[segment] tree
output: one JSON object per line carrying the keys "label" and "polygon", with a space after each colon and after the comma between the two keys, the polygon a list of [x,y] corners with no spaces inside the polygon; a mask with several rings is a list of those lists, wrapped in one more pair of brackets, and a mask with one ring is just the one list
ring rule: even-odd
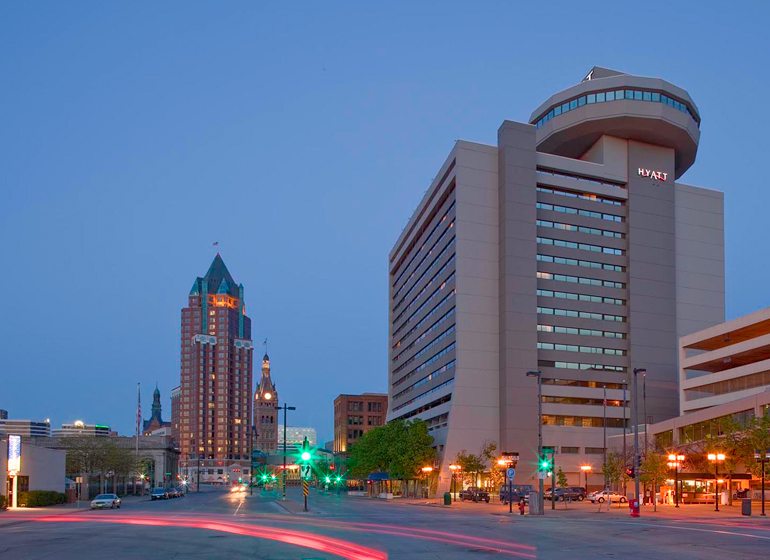
{"label": "tree", "polygon": [[655,499],[658,489],[659,483],[667,479],[669,472],[669,468],[667,464],[667,458],[662,454],[654,452],[648,452],[644,457],[641,465],[640,480],[646,485],[651,483],[653,497],[654,511],[657,511],[657,500]]}
{"label": "tree", "polygon": [[608,484],[612,487],[618,484],[625,473],[625,461],[622,454],[612,451],[607,454],[607,460],[602,468],[602,472]]}
{"label": "tree", "polygon": [[472,485],[477,485],[479,475],[486,470],[486,464],[484,458],[481,454],[477,455],[472,454],[463,449],[455,456],[455,463],[461,467],[461,472],[464,480],[468,477],[472,477]]}
{"label": "tree", "polygon": [[757,461],[754,456],[755,451],[763,455],[770,450],[770,418],[767,414],[760,417],[755,417],[747,428],[740,446],[738,452],[741,461],[746,466],[747,470],[757,477],[761,477],[761,463]]}
{"label": "tree", "polygon": [[561,488],[565,488],[569,485],[568,480],[566,475],[563,471],[559,466],[556,474],[556,478],[557,486]]}
{"label": "tree", "polygon": [[506,467],[497,463],[497,451],[498,447],[496,443],[492,441],[488,441],[484,443],[481,451],[481,455],[489,466],[489,477],[491,485],[494,488],[500,487],[504,484],[506,479],[505,474]]}
{"label": "tree", "polygon": [[391,480],[414,480],[422,467],[434,465],[436,455],[432,436],[428,433],[427,424],[421,420],[406,421],[397,420],[371,430],[362,436],[351,448],[348,464],[351,477],[365,479],[373,472],[387,472]]}

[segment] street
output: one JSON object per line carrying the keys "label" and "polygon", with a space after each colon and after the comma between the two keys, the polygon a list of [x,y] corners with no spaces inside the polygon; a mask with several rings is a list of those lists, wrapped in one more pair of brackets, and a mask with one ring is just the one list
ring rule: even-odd
{"label": "street", "polygon": [[303,513],[300,489],[290,488],[287,502],[282,502],[268,496],[233,494],[211,490],[173,500],[152,502],[147,498],[127,498],[120,510],[90,511],[69,507],[0,512],[0,557],[31,559],[131,559],[155,557],[166,558],[245,558],[265,560],[310,559],[452,559],[494,557],[556,559],[627,557],[631,558],[724,559],[758,558],[765,553],[770,537],[770,522],[759,517],[739,518],[732,509],[718,518],[706,509],[675,510],[663,507],[660,516],[646,515],[639,519],[628,518],[626,507],[599,512],[597,507],[586,503],[570,505],[568,509],[547,510],[544,517],[511,515],[499,504],[456,504],[447,509],[432,503],[371,500],[367,498],[310,493],[310,513]]}

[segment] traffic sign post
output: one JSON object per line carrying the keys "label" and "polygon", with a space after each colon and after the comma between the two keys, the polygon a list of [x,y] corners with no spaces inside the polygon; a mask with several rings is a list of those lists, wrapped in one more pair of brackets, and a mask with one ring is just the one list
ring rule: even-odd
{"label": "traffic sign post", "polygon": [[515,468],[509,466],[506,471],[506,475],[508,483],[508,493],[509,509],[509,513],[512,513],[513,491],[513,481],[515,474]]}

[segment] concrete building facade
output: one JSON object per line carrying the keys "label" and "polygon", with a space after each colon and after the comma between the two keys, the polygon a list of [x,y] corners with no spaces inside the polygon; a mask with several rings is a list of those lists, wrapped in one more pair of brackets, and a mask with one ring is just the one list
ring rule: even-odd
{"label": "concrete building facade", "polygon": [[16,434],[26,438],[33,437],[50,437],[51,433],[50,420],[39,421],[15,419],[10,419],[6,418],[0,418],[0,435]]}
{"label": "concrete building facade", "polygon": [[621,434],[628,424],[629,375],[634,366],[647,368],[648,415],[655,421],[677,415],[678,336],[724,320],[723,194],[678,181],[694,161],[699,139],[700,115],[688,92],[663,80],[636,76],[596,67],[578,84],[552,96],[532,113],[529,123],[502,122],[496,147],[458,140],[389,255],[389,418],[422,418],[428,423],[441,457],[439,488],[446,488],[451,477],[447,467],[461,449],[477,453],[484,441],[495,441],[501,450],[520,452],[521,483],[534,481],[537,461],[537,382],[527,371],[541,371],[544,445],[556,447],[556,463],[578,484],[581,464],[600,466],[604,449],[603,430]]}
{"label": "concrete building facade", "polygon": [[359,395],[341,394],[334,400],[334,434],[333,453],[346,453],[355,442],[365,433],[376,427],[385,423],[388,406],[388,395],[376,393],[364,393]]}
{"label": "concrete building facade", "polygon": [[[22,492],[33,490],[43,490],[61,492],[65,492],[65,471],[66,453],[62,450],[51,449],[37,445],[33,442],[23,438],[21,448],[20,472],[18,472],[17,491]],[[12,484],[11,478],[8,474],[8,439],[0,436],[0,470],[3,474],[4,483],[0,485],[0,494],[9,498],[8,503],[11,503]]]}

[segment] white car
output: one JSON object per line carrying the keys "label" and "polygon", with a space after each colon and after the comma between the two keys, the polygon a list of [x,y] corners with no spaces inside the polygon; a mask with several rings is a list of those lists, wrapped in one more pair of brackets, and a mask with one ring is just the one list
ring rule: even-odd
{"label": "white car", "polygon": [[626,503],[627,501],[626,496],[617,493],[613,491],[605,490],[591,493],[587,498],[593,503],[602,503],[609,500],[613,502]]}
{"label": "white car", "polygon": [[121,507],[121,501],[119,497],[115,494],[100,494],[95,497],[90,503],[90,509],[103,509],[108,508],[112,509]]}

